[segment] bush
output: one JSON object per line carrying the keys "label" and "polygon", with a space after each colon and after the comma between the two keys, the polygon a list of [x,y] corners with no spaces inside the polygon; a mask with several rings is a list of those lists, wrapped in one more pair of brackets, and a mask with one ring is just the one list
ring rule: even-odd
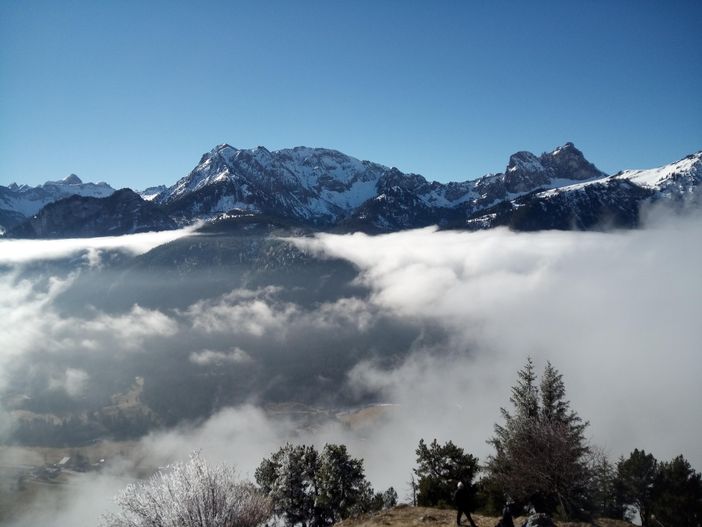
{"label": "bush", "polygon": [[103,526],[111,527],[254,527],[266,521],[271,515],[270,500],[262,494],[251,484],[237,480],[233,468],[224,465],[210,466],[197,453],[192,455],[189,461],[174,464],[165,471],[159,472],[146,481],[128,485],[116,499],[121,511],[117,514],[110,514],[103,519]]}

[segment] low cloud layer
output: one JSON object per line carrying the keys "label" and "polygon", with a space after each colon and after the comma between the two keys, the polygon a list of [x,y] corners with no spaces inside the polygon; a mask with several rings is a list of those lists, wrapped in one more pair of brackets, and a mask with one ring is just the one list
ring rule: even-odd
{"label": "low cloud layer", "polygon": [[[529,354],[542,364],[548,359],[562,372],[575,409],[591,423],[592,439],[617,456],[641,446],[666,459],[682,452],[698,467],[702,466],[702,450],[697,439],[702,431],[702,411],[697,403],[702,362],[699,353],[702,329],[697,321],[702,310],[702,280],[698,279],[702,261],[702,221],[688,218],[666,221],[643,230],[609,233],[547,232],[522,235],[504,230],[473,233],[435,232],[431,229],[394,234],[384,237],[322,235],[307,245],[321,253],[348,258],[362,268],[361,280],[372,288],[372,303],[403,316],[435,319],[451,329],[457,357],[441,357],[439,365],[449,362],[466,366],[459,377],[450,373],[462,370],[451,366],[442,380],[421,353],[396,370],[380,372],[362,364],[354,374],[358,383],[384,388],[392,399],[411,400],[416,387],[427,392],[418,400],[434,400],[440,405],[446,384],[463,383],[469,387],[461,394],[451,393],[451,401],[463,407],[462,418],[487,437],[500,405],[507,405],[508,390],[517,370]],[[474,442],[470,447],[480,454],[486,450]],[[473,351],[462,356],[461,349]]]}
{"label": "low cloud layer", "polygon": [[[241,375],[232,387],[260,372],[272,391],[289,398],[296,391],[276,391],[285,372],[288,380],[306,379],[297,389],[318,395],[322,407],[325,394],[347,393],[346,399],[387,404],[354,416],[324,414],[312,424],[264,410],[256,399],[217,409],[205,420],[184,421],[174,428],[149,434],[135,446],[130,460],[91,482],[91,507],[78,492],[65,494],[58,506],[33,511],[31,518],[50,513],[58,525],[75,525],[75,511],[104,510],[114,489],[140,470],[135,459],[156,467],[184,457],[197,448],[208,459],[236,464],[242,476],[251,477],[259,461],[287,441],[311,443],[345,442],[355,456],[364,457],[369,480],[380,490],[392,485],[404,496],[419,438],[451,440],[483,459],[490,453],[487,443],[502,406],[508,406],[509,389],[528,355],[541,367],[548,359],[562,372],[573,408],[591,423],[588,432],[594,444],[602,446],[612,459],[640,447],[665,460],[682,452],[699,471],[702,467],[702,413],[699,398],[702,286],[698,271],[702,266],[702,222],[696,217],[659,221],[643,230],[607,233],[546,232],[523,235],[502,230],[472,233],[420,230],[373,237],[362,235],[322,235],[293,242],[322,258],[346,258],[359,268],[358,280],[370,290],[368,297],[348,297],[304,307],[290,300],[282,301],[277,288],[238,289],[196,302],[184,309],[162,310],[134,306],[125,312],[109,314],[97,310],[71,318],[54,310],[54,299],[70,286],[70,278],[32,282],[8,273],[0,282],[0,367],[4,370],[37,353],[57,356],[53,370],[24,369],[38,379],[43,375],[48,388],[77,399],[87,392],[101,370],[90,367],[94,358],[119,353],[127,364],[152,357],[169,370],[189,369],[197,379],[205,372],[227,371]],[[329,371],[342,371],[345,375],[330,382]],[[283,362],[288,370],[275,370]]]}
{"label": "low cloud layer", "polygon": [[0,239],[0,265],[11,265],[43,260],[55,260],[82,254],[86,262],[93,266],[99,265],[101,251],[110,250],[123,250],[132,254],[142,254],[158,246],[188,235],[191,235],[198,226],[194,225],[189,227],[177,230],[141,233],[121,236],[48,240]]}

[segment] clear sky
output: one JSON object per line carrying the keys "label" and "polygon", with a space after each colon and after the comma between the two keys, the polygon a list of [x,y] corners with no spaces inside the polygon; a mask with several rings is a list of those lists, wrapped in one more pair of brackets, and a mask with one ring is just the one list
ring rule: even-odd
{"label": "clear sky", "polygon": [[106,180],[115,187],[171,184],[191,170],[202,154],[221,142],[245,148],[263,145],[272,150],[299,145],[328,147],[442,181],[471,179],[504,169],[510,154],[521,149],[539,153],[571,140],[603,171],[657,166],[702,149],[702,11],[701,1],[457,1],[363,0],[209,2],[4,0],[0,4],[0,185],[15,181],[34,184],[75,173],[87,181]]}

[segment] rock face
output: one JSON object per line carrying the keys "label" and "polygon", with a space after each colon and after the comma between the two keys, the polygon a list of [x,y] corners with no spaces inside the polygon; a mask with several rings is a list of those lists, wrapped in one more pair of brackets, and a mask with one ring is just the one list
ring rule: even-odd
{"label": "rock face", "polygon": [[[639,224],[642,206],[664,200],[679,206],[699,206],[701,152],[679,161],[653,170],[626,171],[610,176],[599,170],[570,141],[550,152],[537,155],[524,151],[512,154],[504,172],[465,182],[429,182],[422,176],[351,157],[335,150],[301,147],[270,152],[267,148],[239,149],[223,144],[204,154],[194,170],[170,187],[150,187],[139,194],[154,207],[128,206],[113,218],[116,223],[110,227],[108,217],[84,222],[85,206],[80,199],[69,202],[81,206],[73,212],[67,205],[41,213],[26,226],[12,229],[12,236],[60,236],[62,232],[83,232],[82,236],[143,230],[150,226],[160,228],[202,220],[210,222],[245,215],[271,218],[309,229],[341,232],[358,231],[378,233],[435,225],[441,228],[478,229],[505,226],[519,230],[560,229],[590,229],[608,226],[634,227]],[[28,215],[38,214],[39,206],[67,194],[110,195],[114,190],[104,183],[84,184],[74,175],[59,182],[49,182],[40,187],[0,186],[0,226],[17,226]]]}
{"label": "rock face", "polygon": [[157,186],[149,187],[143,190],[137,192],[144,200],[148,201],[152,201],[158,197],[158,195],[167,190],[167,187],[164,185],[159,185]]}
{"label": "rock face", "polygon": [[575,229],[585,230],[610,227],[631,228],[639,225],[643,206],[659,203],[665,203],[676,208],[699,208],[702,203],[701,185],[702,181],[702,152],[698,152],[679,161],[656,169],[623,171],[614,175],[596,178],[547,190],[538,190],[475,213],[467,222],[468,228],[481,229],[507,225],[514,230]]}
{"label": "rock face", "polygon": [[272,152],[262,147],[250,150],[240,150],[227,145],[221,145],[204,155],[194,170],[160,195],[156,199],[178,218],[187,219],[217,214],[238,208],[250,211],[300,219],[318,225],[331,225],[376,194],[376,184],[387,168],[367,161],[360,161],[333,150],[300,147]]}
{"label": "rock face", "polygon": [[404,173],[394,168],[356,159],[334,150],[300,147],[271,152],[262,147],[250,150],[237,149],[227,145],[221,145],[204,155],[193,171],[174,185],[158,195],[156,200],[180,221],[211,217],[236,209],[297,219],[322,228],[354,229],[381,232],[438,224],[445,227],[458,226],[471,214],[505,200],[542,188],[548,188],[607,176],[586,160],[571,142],[551,152],[536,156],[528,152],[518,152],[512,156],[505,172],[487,176],[473,181],[448,183],[428,182],[422,175]]}
{"label": "rock face", "polygon": [[0,228],[9,229],[35,214],[45,206],[58,200],[73,195],[96,197],[108,197],[116,190],[104,182],[96,183],[83,183],[78,176],[72,174],[62,180],[54,181],[48,181],[42,185],[33,187],[14,183],[8,186],[0,186]]}
{"label": "rock face", "polygon": [[105,198],[86,197],[75,195],[49,204],[33,217],[8,231],[6,236],[20,238],[60,238],[106,236],[172,229],[176,227],[176,223],[155,204],[145,201],[130,189],[122,189]]}

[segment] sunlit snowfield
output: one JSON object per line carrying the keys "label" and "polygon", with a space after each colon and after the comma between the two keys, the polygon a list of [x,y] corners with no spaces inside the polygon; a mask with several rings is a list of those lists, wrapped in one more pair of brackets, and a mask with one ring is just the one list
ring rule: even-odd
{"label": "sunlit snowfield", "polygon": [[[643,230],[607,233],[546,232],[520,235],[503,230],[468,233],[425,229],[373,237],[362,235],[326,235],[286,241],[321,259],[342,258],[356,267],[355,293],[338,293],[313,302],[281,287],[259,287],[246,283],[176,306],[170,299],[105,306],[81,281],[87,274],[113,281],[114,252],[124,248],[120,262],[189,233],[181,232],[92,240],[38,242],[0,241],[0,383],[2,432],[7,438],[17,426],[16,412],[9,411],[22,393],[61,401],[67,411],[99,395],[118,375],[143,377],[144,390],[167,409],[171,391],[200,393],[202,382],[221,384],[215,398],[204,392],[202,405],[174,413],[177,426],[157,429],[130,445],[126,455],[113,457],[104,471],[76,477],[71,485],[35,501],[18,525],[94,525],[99,514],[109,508],[112,495],[144,465],[160,466],[200,448],[208,459],[232,463],[248,478],[262,459],[287,441],[321,444],[328,441],[347,443],[353,456],[363,457],[369,479],[377,489],[393,485],[404,496],[418,439],[452,440],[483,460],[490,453],[487,443],[518,369],[532,355],[540,368],[548,359],[562,372],[574,410],[590,422],[589,437],[614,459],[638,446],[665,460],[682,452],[693,466],[702,466],[702,411],[699,400],[702,293],[702,220],[660,217]],[[313,427],[301,426],[287,414],[277,418],[269,403],[300,400],[323,411]],[[347,427],[333,413],[374,402],[390,404],[379,419]],[[21,463],[27,451],[3,449],[0,464]],[[62,260],[60,267],[41,261],[47,258]],[[145,272],[138,280],[160,279]]]}

